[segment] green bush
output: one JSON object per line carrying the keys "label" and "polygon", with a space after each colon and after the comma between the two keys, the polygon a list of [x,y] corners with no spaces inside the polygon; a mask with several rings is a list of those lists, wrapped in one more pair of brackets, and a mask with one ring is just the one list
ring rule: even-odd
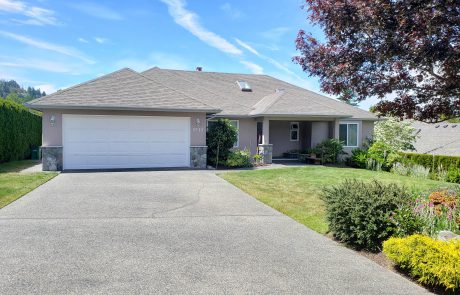
{"label": "green bush", "polygon": [[450,168],[447,173],[446,178],[447,181],[452,183],[456,183],[460,184],[460,168]]}
{"label": "green bush", "polygon": [[321,157],[323,165],[325,163],[337,163],[339,158],[339,156],[344,154],[343,148],[343,144],[340,140],[336,139],[328,139],[318,144],[312,149],[314,153]]}
{"label": "green bush", "polygon": [[368,157],[368,154],[366,150],[360,149],[356,149],[352,150],[352,155],[348,158],[347,159],[347,165],[351,167],[365,169]]}
{"label": "green bush", "polygon": [[460,240],[441,241],[420,235],[413,235],[405,238],[391,238],[383,243],[383,251],[387,256],[390,259],[401,268],[409,271],[409,274],[422,283],[434,286],[441,286],[447,289],[453,290],[454,292],[460,290]]}
{"label": "green bush", "polygon": [[408,153],[401,153],[402,159],[405,163],[415,163],[431,169],[429,170],[434,171],[438,171],[438,166],[443,166],[441,167],[448,170],[451,169],[456,168],[460,169],[460,157],[453,156],[433,155],[426,154]]}
{"label": "green bush", "polygon": [[405,189],[394,184],[384,184],[375,180],[369,183],[357,180],[346,180],[340,184],[324,190],[322,197],[326,205],[327,217],[329,223],[329,227],[335,238],[357,249],[362,249],[372,251],[380,251],[382,242],[394,234],[395,230],[390,218],[400,205],[405,202],[410,198],[410,194]]}
{"label": "green bush", "polygon": [[398,160],[400,156],[391,146],[384,142],[380,141],[376,141],[368,148],[368,158],[373,160],[381,165],[381,168],[386,171],[389,171],[394,163]]}
{"label": "green bush", "polygon": [[30,158],[31,157],[31,148],[41,146],[42,122],[41,117],[32,113],[25,107],[11,101],[0,99],[0,162],[5,162]]}
{"label": "green bush", "polygon": [[249,150],[235,150],[230,152],[227,158],[226,162],[226,166],[234,168],[239,167],[252,167],[251,159]]}
{"label": "green bush", "polygon": [[216,121],[209,122],[208,130],[206,135],[206,139],[208,148],[207,153],[208,164],[219,166],[219,163],[225,163],[229,154],[234,145],[237,140],[237,129],[232,125],[228,119],[220,119]]}

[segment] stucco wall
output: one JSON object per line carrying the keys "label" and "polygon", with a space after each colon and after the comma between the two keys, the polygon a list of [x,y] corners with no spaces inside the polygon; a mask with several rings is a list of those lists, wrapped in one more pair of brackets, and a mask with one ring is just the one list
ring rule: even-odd
{"label": "stucco wall", "polygon": [[[186,117],[191,117],[191,146],[206,146],[206,113],[193,113],[171,112],[157,112],[135,111],[116,111],[94,110],[44,110],[43,115],[42,134],[43,138],[42,143],[43,146],[62,146],[62,114],[75,114],[98,115],[117,115],[140,116],[163,116]],[[54,126],[51,126],[50,119],[53,114],[55,117],[55,122]],[[200,119],[200,126],[197,125],[197,119]]]}
{"label": "stucco wall", "polygon": [[312,122],[311,133],[311,146],[313,149],[316,145],[329,138],[329,122]]}
{"label": "stucco wall", "polygon": [[[269,134],[269,140],[270,144],[273,144],[273,157],[280,157],[285,152],[292,150],[301,149],[301,141],[290,141],[290,125],[291,121],[282,121],[272,120],[268,123],[270,124]],[[299,124],[299,137],[303,135],[306,132],[303,132],[305,128],[303,124]]]}
{"label": "stucco wall", "polygon": [[362,121],[362,130],[361,134],[363,143],[366,139],[370,139],[373,137],[374,127],[374,121]]}
{"label": "stucco wall", "polygon": [[257,150],[257,123],[255,119],[249,118],[247,119],[237,119],[239,122],[239,144],[238,149],[244,150],[245,149],[249,149],[252,155],[256,154]]}

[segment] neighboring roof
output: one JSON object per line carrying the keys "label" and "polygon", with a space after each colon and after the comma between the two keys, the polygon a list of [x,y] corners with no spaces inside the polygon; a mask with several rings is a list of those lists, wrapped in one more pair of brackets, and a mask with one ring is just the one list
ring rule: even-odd
{"label": "neighboring roof", "polygon": [[[371,113],[341,102],[274,78],[266,75],[169,70],[155,67],[142,73],[138,73],[130,69],[124,69],[29,102],[30,107],[38,109],[52,108],[121,109],[204,111],[208,113],[218,113],[218,116],[253,117],[264,116],[302,116],[348,118],[370,120],[377,120],[376,116]],[[247,82],[253,91],[242,91],[237,84],[238,80]]]}
{"label": "neighboring roof", "polygon": [[195,111],[218,112],[219,108],[207,104],[195,98],[150,79],[130,69],[126,68],[98,78],[37,99],[28,103],[28,106],[38,109],[55,108],[106,109],[143,110],[186,111]]}
{"label": "neighboring roof", "polygon": [[431,124],[415,121],[411,124],[417,131],[419,137],[414,145],[417,153],[441,155],[456,156],[460,156],[460,124],[456,123],[437,123]]}
{"label": "neighboring roof", "polygon": [[[341,102],[266,75],[223,73],[214,72],[170,70],[155,67],[142,73],[144,75],[171,87],[187,93],[194,97],[198,97],[204,102],[221,108],[222,112],[217,116],[262,116],[266,115],[281,116],[285,115],[314,116],[324,116],[345,117],[369,120],[377,120],[376,116],[371,113]],[[237,84],[238,79],[248,82],[252,89],[252,92],[241,91]]]}

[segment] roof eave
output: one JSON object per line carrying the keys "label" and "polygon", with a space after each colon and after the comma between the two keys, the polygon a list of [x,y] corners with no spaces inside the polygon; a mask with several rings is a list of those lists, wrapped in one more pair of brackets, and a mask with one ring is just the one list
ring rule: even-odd
{"label": "roof eave", "polygon": [[223,111],[219,109],[197,108],[152,108],[140,107],[118,106],[99,106],[77,105],[42,105],[30,104],[26,103],[25,106],[36,110],[59,109],[85,110],[101,110],[136,111],[140,111],[163,112],[195,112],[218,113]]}

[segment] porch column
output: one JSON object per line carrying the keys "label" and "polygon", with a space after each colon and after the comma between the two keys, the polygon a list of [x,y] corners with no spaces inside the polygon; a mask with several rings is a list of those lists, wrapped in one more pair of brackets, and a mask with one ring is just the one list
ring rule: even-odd
{"label": "porch column", "polygon": [[272,162],[272,153],[273,147],[272,149],[272,144],[269,143],[269,127],[270,129],[269,123],[269,119],[266,117],[264,117],[262,127],[262,144],[259,145],[259,154],[262,155],[263,159],[262,158],[263,164],[271,164]]}

